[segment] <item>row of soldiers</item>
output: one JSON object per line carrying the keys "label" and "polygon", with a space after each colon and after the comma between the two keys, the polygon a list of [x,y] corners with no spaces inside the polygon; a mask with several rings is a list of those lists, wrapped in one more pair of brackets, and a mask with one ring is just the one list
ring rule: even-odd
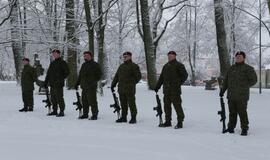
{"label": "row of soldiers", "polygon": [[[247,135],[249,127],[248,126],[247,103],[249,99],[249,90],[257,81],[257,77],[253,68],[245,63],[246,54],[242,51],[240,51],[235,54],[235,64],[230,67],[226,76],[220,92],[220,97],[222,97],[227,90],[227,95],[229,107],[229,120],[227,132],[234,133],[237,121],[237,114],[240,118],[242,131],[241,135]],[[177,122],[175,129],[183,128],[183,122],[185,117],[182,106],[181,91],[181,85],[187,80],[188,76],[185,66],[176,59],[177,54],[173,50],[167,53],[168,61],[163,67],[162,71],[155,88],[155,92],[157,93],[163,84],[165,120],[165,122],[158,126],[163,127],[168,127],[172,126],[171,119],[172,114],[171,103],[173,105],[177,115]],[[129,122],[131,124],[136,123],[137,110],[135,97],[136,91],[136,84],[141,80],[141,73],[138,65],[132,62],[132,52],[125,52],[123,55],[123,62],[119,67],[115,75],[111,84],[111,91],[115,93],[115,87],[118,86],[118,91],[120,98],[121,110],[121,116],[115,121],[118,123],[123,123],[127,122],[128,108],[130,109],[131,118]],[[94,61],[92,53],[89,50],[84,53],[84,62],[81,67],[75,88],[77,91],[80,85],[82,92],[82,98],[83,114],[78,118],[81,119],[98,120],[98,106],[96,93],[98,80],[100,81],[102,74],[99,64]],[[61,54],[59,50],[53,50],[52,54],[54,58],[49,67],[45,80],[44,85],[47,89],[50,85],[51,100],[53,108],[52,112],[48,113],[48,116],[64,117],[65,103],[63,93],[64,82],[69,74],[69,69],[67,63],[61,58]],[[29,59],[25,58],[23,60],[24,68],[22,72],[22,91],[24,106],[20,111],[33,111],[33,97],[34,83],[36,80],[36,76],[34,70],[29,63]],[[91,107],[92,116],[89,119],[89,108]]]}

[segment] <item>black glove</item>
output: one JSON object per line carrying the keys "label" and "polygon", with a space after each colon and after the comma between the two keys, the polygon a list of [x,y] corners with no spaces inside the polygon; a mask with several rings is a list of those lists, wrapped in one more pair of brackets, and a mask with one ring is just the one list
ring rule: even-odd
{"label": "black glove", "polygon": [[48,89],[48,84],[46,83],[44,83],[44,88],[47,89]]}
{"label": "black glove", "polygon": [[112,86],[111,88],[111,92],[114,93],[115,91],[114,87]]}
{"label": "black glove", "polygon": [[220,90],[219,96],[222,97],[224,96],[224,93],[221,91]]}
{"label": "black glove", "polygon": [[159,90],[160,89],[156,88],[153,90],[157,93]]}

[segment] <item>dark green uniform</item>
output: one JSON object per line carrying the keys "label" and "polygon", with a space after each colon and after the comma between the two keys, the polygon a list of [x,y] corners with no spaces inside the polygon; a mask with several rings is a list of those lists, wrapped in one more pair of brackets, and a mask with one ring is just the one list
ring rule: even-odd
{"label": "dark green uniform", "polygon": [[60,58],[59,58],[57,59],[56,59],[52,62],[51,63],[47,72],[47,74],[45,80],[45,86],[49,86],[48,85],[51,87],[50,91],[51,95],[51,99],[53,107],[53,111],[56,112],[57,112],[58,106],[59,104],[60,112],[62,111],[63,112],[65,108],[65,104],[63,94],[63,89],[65,80],[69,74],[69,70],[68,66],[66,62]]}
{"label": "dark green uniform", "polygon": [[222,90],[222,95],[227,89],[227,94],[229,109],[229,119],[228,128],[233,130],[236,126],[237,122],[237,115],[238,113],[240,118],[241,124],[241,128],[245,130],[248,130],[248,124],[249,124],[247,112],[247,103],[249,99],[250,91],[249,92],[250,87],[257,83],[257,76],[253,68],[253,67],[250,66],[244,63],[237,63],[233,65],[229,68],[229,69],[224,80]]}
{"label": "dark green uniform", "polygon": [[24,104],[24,108],[27,108],[29,110],[33,109],[34,101],[33,103],[33,98],[34,82],[36,81],[37,77],[35,70],[32,66],[28,65],[25,65],[22,72],[21,77],[21,83],[22,93],[22,97]]}
{"label": "dark green uniform", "polygon": [[161,85],[163,85],[164,101],[164,106],[165,116],[166,122],[171,122],[171,104],[173,103],[177,116],[178,122],[182,122],[184,119],[184,113],[181,104],[182,103],[181,96],[181,86],[186,80],[188,76],[188,74],[183,64],[179,62],[175,59],[165,64],[163,68],[157,84],[156,86],[156,90],[160,89]]}
{"label": "dark green uniform", "polygon": [[84,115],[88,115],[89,111],[89,106],[91,106],[91,111],[93,116],[97,116],[98,114],[98,107],[96,93],[97,87],[97,83],[101,78],[101,74],[102,76],[101,70],[99,64],[94,61],[95,60],[91,60],[84,63],[83,63],[79,73],[78,81],[77,82],[77,86],[80,85],[82,89],[82,97],[83,113]]}
{"label": "dark green uniform", "polygon": [[137,113],[136,103],[135,102],[136,84],[140,81],[141,77],[141,73],[138,65],[129,60],[120,65],[116,73],[111,86],[112,86],[113,89],[117,84],[118,82],[118,91],[120,99],[121,106],[122,108],[121,117],[126,118],[128,113],[128,106],[130,109],[131,115],[132,117],[136,117]]}

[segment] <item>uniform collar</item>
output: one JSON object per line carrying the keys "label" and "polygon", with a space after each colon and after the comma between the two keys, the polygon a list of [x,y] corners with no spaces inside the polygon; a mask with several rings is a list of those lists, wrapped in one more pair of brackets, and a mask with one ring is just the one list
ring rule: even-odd
{"label": "uniform collar", "polygon": [[129,60],[124,62],[124,64],[128,64],[133,62],[132,61],[131,59]]}
{"label": "uniform collar", "polygon": [[175,59],[170,61],[168,62],[170,63],[174,63],[178,61]]}
{"label": "uniform collar", "polygon": [[235,63],[236,66],[241,66],[245,64],[245,62],[241,62],[239,63]]}
{"label": "uniform collar", "polygon": [[61,59],[61,57],[58,58],[53,61],[60,61]]}

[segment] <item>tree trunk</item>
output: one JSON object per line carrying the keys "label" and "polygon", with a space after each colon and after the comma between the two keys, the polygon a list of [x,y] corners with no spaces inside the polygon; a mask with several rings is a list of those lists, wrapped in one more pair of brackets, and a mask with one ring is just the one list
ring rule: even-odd
{"label": "tree trunk", "polygon": [[91,10],[89,0],[84,0],[84,6],[86,18],[87,25],[88,31],[87,29],[88,33],[88,39],[89,51],[91,51],[94,57],[94,30],[91,14]]}
{"label": "tree trunk", "polygon": [[197,48],[197,0],[195,0],[194,16],[194,33],[193,48],[193,60],[194,72],[196,72],[196,64]]}
{"label": "tree trunk", "polygon": [[270,15],[270,0],[267,0],[268,7],[269,13]]}
{"label": "tree trunk", "polygon": [[14,58],[14,61],[16,73],[16,79],[19,84],[20,82],[22,66],[22,47],[20,39],[19,40],[20,34],[20,30],[19,25],[20,27],[19,20],[19,10],[18,1],[16,1],[13,3],[12,4],[13,0],[9,0],[9,3],[12,5],[14,5],[11,14],[10,18],[11,30],[12,49]]}
{"label": "tree trunk", "polygon": [[[56,44],[59,40],[59,35],[56,33],[59,33],[58,25],[57,14],[57,0],[54,0],[53,5],[54,8],[53,11],[54,18],[53,23],[53,40]],[[53,47],[56,48],[56,45]]]}
{"label": "tree trunk", "polygon": [[67,85],[69,89],[73,89],[75,86],[77,79],[77,52],[76,45],[77,47],[76,41],[77,43],[77,38],[75,34],[75,29],[76,25],[74,19],[75,19],[74,10],[74,0],[66,0],[66,24],[67,42],[67,60],[70,71],[70,73],[67,80]]}
{"label": "tree trunk", "polygon": [[189,10],[190,11],[189,13],[190,15],[188,16],[188,8],[186,11],[186,39],[187,45],[188,55],[189,63],[191,71],[191,85],[194,86],[195,86],[195,73],[192,62],[191,47],[191,30],[192,26],[191,15],[191,7]]}
{"label": "tree trunk", "polygon": [[142,23],[143,33],[143,37],[145,53],[146,60],[147,72],[148,83],[149,89],[153,90],[155,87],[157,79],[156,78],[156,60],[154,51],[154,47],[152,35],[150,27],[149,13],[148,10],[148,0],[140,0],[141,13]]}
{"label": "tree trunk", "polygon": [[234,55],[236,51],[236,42],[235,27],[235,10],[236,0],[233,0],[232,2],[233,4],[231,16],[231,31],[230,42],[231,40],[230,44],[231,46],[230,49],[231,47],[229,54],[230,52],[230,57],[229,57],[231,61],[231,63],[234,63]]}
{"label": "tree trunk", "polygon": [[226,34],[224,20],[224,14],[222,5],[223,1],[221,0],[214,0],[215,16],[216,32],[217,38],[218,52],[220,64],[220,75],[224,77],[227,71],[230,66],[229,54],[228,52],[226,40]]}

